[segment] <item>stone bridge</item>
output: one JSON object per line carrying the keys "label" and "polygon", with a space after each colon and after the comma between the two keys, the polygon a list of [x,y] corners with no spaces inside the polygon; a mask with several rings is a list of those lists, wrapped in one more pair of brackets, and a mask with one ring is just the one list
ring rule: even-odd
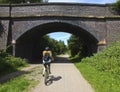
{"label": "stone bridge", "polygon": [[16,56],[20,56],[26,58],[31,59],[39,57],[40,49],[40,38],[44,35],[48,33],[61,31],[62,32],[67,32],[76,35],[80,36],[86,46],[86,49],[89,55],[98,51],[104,48],[105,46],[118,39],[120,35],[120,17],[115,15],[112,13],[108,4],[88,4],[68,3],[40,3],[38,4],[24,4],[0,5],[0,30],[4,30],[0,36],[0,49],[5,49],[7,45],[11,45],[11,42],[16,42],[13,45],[12,53],[16,55]]}

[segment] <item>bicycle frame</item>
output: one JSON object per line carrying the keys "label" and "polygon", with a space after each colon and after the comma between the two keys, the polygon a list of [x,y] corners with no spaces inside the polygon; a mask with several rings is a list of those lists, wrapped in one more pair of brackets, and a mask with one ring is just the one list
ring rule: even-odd
{"label": "bicycle frame", "polygon": [[44,82],[46,86],[47,84],[47,83],[49,76],[49,70],[48,69],[50,68],[46,67],[48,68],[44,69],[45,70],[44,73]]}

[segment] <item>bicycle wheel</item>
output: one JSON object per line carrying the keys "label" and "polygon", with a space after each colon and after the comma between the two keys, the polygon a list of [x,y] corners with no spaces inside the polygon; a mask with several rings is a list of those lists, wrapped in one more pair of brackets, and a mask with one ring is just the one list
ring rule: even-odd
{"label": "bicycle wheel", "polygon": [[44,78],[44,82],[46,86],[47,84],[48,79],[49,73],[48,75],[48,70],[45,70]]}

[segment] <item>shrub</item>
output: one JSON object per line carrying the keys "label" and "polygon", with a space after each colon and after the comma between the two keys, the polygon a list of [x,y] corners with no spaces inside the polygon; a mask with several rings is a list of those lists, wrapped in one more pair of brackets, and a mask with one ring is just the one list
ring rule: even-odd
{"label": "shrub", "polygon": [[0,53],[1,57],[0,55],[0,76],[1,76],[8,73],[15,71],[19,68],[27,65],[27,60],[26,59],[22,59],[18,57],[14,57],[2,51]]}
{"label": "shrub", "polygon": [[97,70],[101,71],[105,71],[116,74],[120,74],[120,41],[117,41],[111,44],[111,45],[104,50],[99,53],[98,53],[91,57],[89,57],[82,59],[82,62],[84,62],[91,65],[92,66],[94,66]]}

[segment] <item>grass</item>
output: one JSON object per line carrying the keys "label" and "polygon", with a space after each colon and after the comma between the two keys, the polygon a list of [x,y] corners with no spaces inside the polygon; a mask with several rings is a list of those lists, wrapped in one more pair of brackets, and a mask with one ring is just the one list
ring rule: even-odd
{"label": "grass", "polygon": [[[28,73],[15,78],[13,78],[10,80],[6,82],[2,83],[0,83],[0,92],[29,92],[27,91],[31,89],[31,87],[34,87],[40,80],[41,72],[41,70],[42,72],[41,67],[37,67],[39,68],[35,68],[30,70],[29,71]],[[10,55],[3,51],[0,51],[0,77],[4,76],[12,72],[14,72],[20,70],[21,70],[21,68],[28,66],[30,65],[26,62],[29,62],[25,59],[20,58],[18,57],[14,57]]]}
{"label": "grass", "polygon": [[21,92],[27,88],[25,87],[27,87],[33,82],[29,80],[24,78],[24,76],[19,76],[21,77],[18,77],[14,79],[13,79],[8,82],[1,84],[0,85],[0,92]]}
{"label": "grass", "polygon": [[[0,77],[1,77],[9,73],[14,72],[18,70],[19,70],[24,67],[28,66],[30,65],[26,62],[29,62],[25,59],[20,58],[18,57],[14,57],[4,52],[0,52]],[[4,70],[4,71],[3,72],[3,70]]]}
{"label": "grass", "polygon": [[92,86],[95,91],[96,92],[120,92],[120,88],[119,90],[120,87],[120,84],[119,79],[115,79],[117,78],[113,75],[109,73],[101,72],[97,70],[93,67],[87,64],[81,62],[79,63],[75,63],[76,66],[83,75],[88,81]]}
{"label": "grass", "polygon": [[112,44],[102,51],[98,53],[93,55],[93,56],[84,58],[81,60],[80,61],[79,57],[73,57],[72,60],[83,75],[89,82],[92,86],[94,88],[95,92],[120,92],[120,41],[115,41],[117,42],[113,42]]}
{"label": "grass", "polygon": [[40,77],[42,73],[41,69],[42,71],[42,67],[40,66],[35,68],[34,68],[29,71],[28,73],[15,78],[10,80],[10,81],[3,83],[0,84],[0,92],[27,92],[36,85],[40,82],[40,78],[42,77]]}

